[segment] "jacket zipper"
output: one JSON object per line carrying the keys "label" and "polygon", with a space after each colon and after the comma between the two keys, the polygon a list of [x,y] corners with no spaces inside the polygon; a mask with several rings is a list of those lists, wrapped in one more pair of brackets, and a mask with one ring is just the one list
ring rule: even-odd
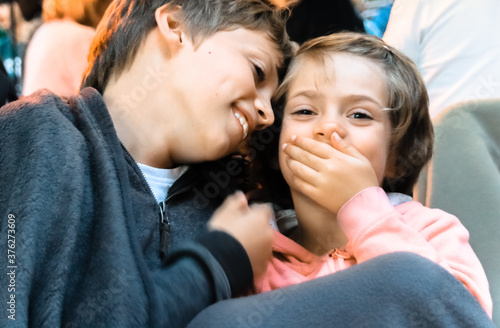
{"label": "jacket zipper", "polygon": [[[163,261],[168,253],[168,247],[170,243],[170,223],[167,216],[166,211],[166,205],[169,200],[173,197],[177,195],[182,193],[190,188],[193,183],[193,181],[187,185],[180,188],[176,188],[179,190],[174,190],[170,189],[170,193],[164,201],[158,203],[159,207],[160,216],[159,229],[160,236],[159,251],[159,256]],[[126,148],[122,144],[122,148],[125,152],[128,157],[134,162],[141,173],[143,179],[148,187],[150,194],[156,202],[156,198],[149,183],[145,177],[144,173],[141,168],[137,164],[131,155]]]}
{"label": "jacket zipper", "polygon": [[[168,247],[170,243],[170,223],[167,216],[166,211],[166,203],[173,195],[167,197],[164,201],[158,203],[159,209],[160,218],[159,227],[160,240],[159,245],[159,255],[162,260],[166,258]],[[142,177],[146,183],[148,187],[150,195],[156,200],[156,198],[149,183],[146,178],[142,170],[138,164],[137,166],[142,175]],[[127,155],[132,156],[128,152],[127,150]]]}
{"label": "jacket zipper", "polygon": [[170,244],[171,238],[171,226],[166,212],[167,206],[168,201],[172,198],[190,189],[193,184],[192,182],[179,188],[171,189],[170,188],[169,193],[165,200],[159,203],[160,220],[159,224],[160,230],[159,257],[164,260],[168,254],[168,248]]}
{"label": "jacket zipper", "polygon": [[160,233],[159,254],[160,257],[163,261],[165,259],[168,251],[168,247],[170,243],[170,223],[167,216],[166,211],[166,203],[170,197],[167,197],[167,199],[159,203],[160,215],[160,221],[159,225],[160,229]]}

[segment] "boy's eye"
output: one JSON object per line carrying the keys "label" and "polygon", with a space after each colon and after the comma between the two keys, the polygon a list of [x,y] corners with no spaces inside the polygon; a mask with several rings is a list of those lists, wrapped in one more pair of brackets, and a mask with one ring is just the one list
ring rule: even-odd
{"label": "boy's eye", "polygon": [[263,69],[259,66],[254,64],[254,67],[256,74],[258,82],[262,82],[264,81],[266,77]]}

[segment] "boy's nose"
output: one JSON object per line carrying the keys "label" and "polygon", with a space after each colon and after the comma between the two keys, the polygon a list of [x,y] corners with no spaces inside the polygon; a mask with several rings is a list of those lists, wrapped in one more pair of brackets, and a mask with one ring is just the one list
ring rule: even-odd
{"label": "boy's nose", "polygon": [[346,133],[342,126],[339,122],[330,119],[326,120],[323,119],[318,122],[314,129],[313,133],[316,140],[324,142],[330,144],[332,135],[335,131],[338,133],[340,137],[344,138]]}
{"label": "boy's nose", "polygon": [[256,130],[260,130],[265,128],[271,125],[274,121],[274,113],[271,104],[271,100],[262,99],[262,97],[257,97],[254,102],[254,106],[257,113]]}

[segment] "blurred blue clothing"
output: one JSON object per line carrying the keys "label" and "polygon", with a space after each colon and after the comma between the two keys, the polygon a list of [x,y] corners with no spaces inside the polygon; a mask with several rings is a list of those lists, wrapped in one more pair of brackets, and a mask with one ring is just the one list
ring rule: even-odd
{"label": "blurred blue clothing", "polygon": [[0,58],[2,59],[3,65],[8,76],[10,80],[14,85],[16,90],[17,95],[21,95],[22,85],[22,60],[20,56],[16,46],[13,45],[12,39],[8,32],[0,28]]}
{"label": "blurred blue clothing", "polygon": [[392,8],[392,4],[388,4],[390,5],[383,6],[375,10],[375,15],[369,18],[367,18],[363,21],[366,33],[370,34],[375,35],[381,38],[383,35],[387,26],[390,14]]}

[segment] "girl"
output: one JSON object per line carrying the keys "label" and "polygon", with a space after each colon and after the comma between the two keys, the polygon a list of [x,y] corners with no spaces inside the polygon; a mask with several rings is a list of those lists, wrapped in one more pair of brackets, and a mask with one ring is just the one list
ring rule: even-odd
{"label": "girl", "polygon": [[[440,210],[425,208],[409,196],[420,171],[431,156],[433,144],[433,132],[428,110],[428,98],[424,84],[413,63],[405,56],[396,50],[387,46],[377,37],[353,33],[340,33],[311,40],[300,47],[278,92],[278,97],[285,100],[278,154],[281,173],[288,185],[294,210],[277,211],[275,222],[277,226],[273,248],[274,255],[265,277],[256,281],[257,292],[268,291],[333,273],[383,254],[402,251],[416,253],[441,265],[465,285],[491,317],[492,304],[485,272],[468,242],[468,233],[456,217]],[[276,190],[278,184],[268,176],[263,183],[264,190],[270,190],[272,195],[284,195]],[[283,206],[284,202],[275,198],[273,202]]]}

